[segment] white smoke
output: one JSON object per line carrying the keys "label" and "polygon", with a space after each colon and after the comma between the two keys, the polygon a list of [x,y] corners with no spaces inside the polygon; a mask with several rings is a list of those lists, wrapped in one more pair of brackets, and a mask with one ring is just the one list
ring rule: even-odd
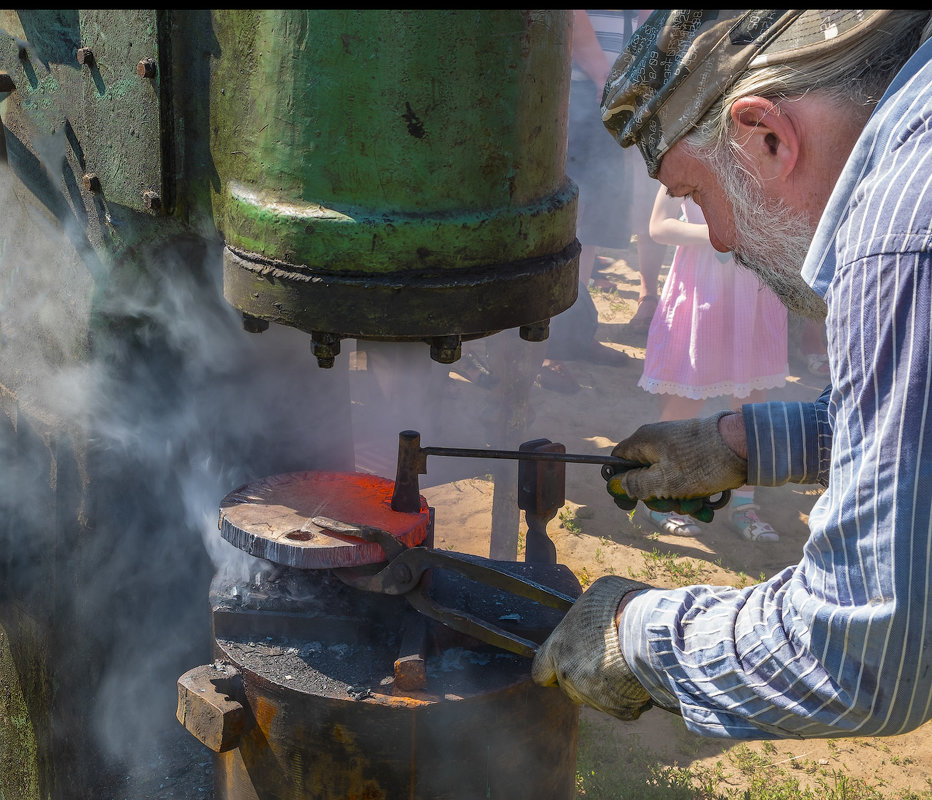
{"label": "white smoke", "polygon": [[346,383],[346,364],[321,371],[310,354],[309,337],[300,331],[274,326],[261,336],[244,332],[239,314],[221,297],[221,243],[165,240],[111,268],[102,268],[68,209],[44,207],[5,171],[0,186],[0,399],[0,457],[6,474],[0,485],[5,539],[0,600],[8,593],[41,622],[61,687],[52,700],[52,729],[73,740],[76,723],[93,735],[110,769],[129,775],[150,764],[184,732],[175,719],[176,679],[188,669],[210,660],[208,590],[212,574],[232,563],[242,567],[248,557],[220,539],[217,524],[220,499],[240,484],[266,475],[298,469],[351,467],[351,442],[335,441]]}

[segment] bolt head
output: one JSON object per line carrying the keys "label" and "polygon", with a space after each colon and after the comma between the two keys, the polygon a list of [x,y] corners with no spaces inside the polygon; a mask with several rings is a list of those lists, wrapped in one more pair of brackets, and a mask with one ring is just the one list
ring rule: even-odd
{"label": "bolt head", "polygon": [[136,70],[139,77],[150,78],[155,77],[156,69],[156,61],[152,58],[145,58],[138,62]]}
{"label": "bolt head", "polygon": [[540,342],[549,339],[549,329],[550,319],[532,324],[519,327],[519,335],[522,340],[533,342]]}
{"label": "bolt head", "polygon": [[79,47],[76,55],[78,63],[89,66],[93,65],[94,58],[93,51],[87,47]]}
{"label": "bolt head", "polygon": [[270,327],[270,323],[266,320],[244,313],[242,318],[244,330],[250,333],[261,333],[265,331]]}
{"label": "bolt head", "polygon": [[100,191],[101,185],[98,176],[94,173],[88,173],[83,176],[82,180],[85,190],[95,193]]}
{"label": "bolt head", "polygon": [[433,338],[430,347],[430,355],[433,360],[442,364],[451,364],[456,362],[461,356],[461,337],[458,335],[449,335]]}

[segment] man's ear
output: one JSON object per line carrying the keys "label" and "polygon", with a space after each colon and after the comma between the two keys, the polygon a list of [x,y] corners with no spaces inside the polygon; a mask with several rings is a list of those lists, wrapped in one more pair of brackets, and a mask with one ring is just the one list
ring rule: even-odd
{"label": "man's ear", "polygon": [[735,138],[751,168],[761,180],[786,179],[797,164],[800,153],[800,143],[799,134],[792,117],[771,100],[757,96],[747,96],[739,99],[731,106],[731,118],[736,130]]}

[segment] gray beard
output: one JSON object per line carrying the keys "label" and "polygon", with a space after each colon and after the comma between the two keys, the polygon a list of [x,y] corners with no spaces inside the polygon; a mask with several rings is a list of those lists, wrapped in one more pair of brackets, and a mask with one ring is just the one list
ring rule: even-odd
{"label": "gray beard", "polygon": [[827,312],[825,301],[803,280],[800,271],[814,235],[814,228],[803,213],[793,211],[780,202],[773,202],[763,197],[759,186],[729,158],[730,163],[709,163],[721,179],[726,196],[732,206],[735,227],[734,258],[740,264],[755,273],[761,281],[773,291],[789,311],[809,319],[824,322]]}
{"label": "gray beard", "polygon": [[[803,317],[821,322],[826,318],[827,308],[823,299],[808,285],[799,273],[813,235],[804,236],[793,234],[777,237],[770,231],[763,235],[757,234],[755,239],[746,231],[740,236],[736,236],[734,258],[740,264],[755,273],[763,283],[773,291],[789,311]],[[797,216],[784,207],[769,211],[765,218],[772,222],[777,213],[786,215],[787,220]]]}

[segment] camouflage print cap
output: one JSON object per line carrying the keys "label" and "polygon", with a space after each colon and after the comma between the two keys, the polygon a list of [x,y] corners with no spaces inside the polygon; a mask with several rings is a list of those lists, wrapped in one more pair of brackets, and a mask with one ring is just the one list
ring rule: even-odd
{"label": "camouflage print cap", "polygon": [[601,107],[603,123],[624,148],[636,144],[644,156],[650,175],[655,178],[665,152],[689,131],[747,69],[794,60],[844,47],[878,26],[891,14],[886,10],[691,10],[655,10],[634,35],[615,63],[604,89]]}

